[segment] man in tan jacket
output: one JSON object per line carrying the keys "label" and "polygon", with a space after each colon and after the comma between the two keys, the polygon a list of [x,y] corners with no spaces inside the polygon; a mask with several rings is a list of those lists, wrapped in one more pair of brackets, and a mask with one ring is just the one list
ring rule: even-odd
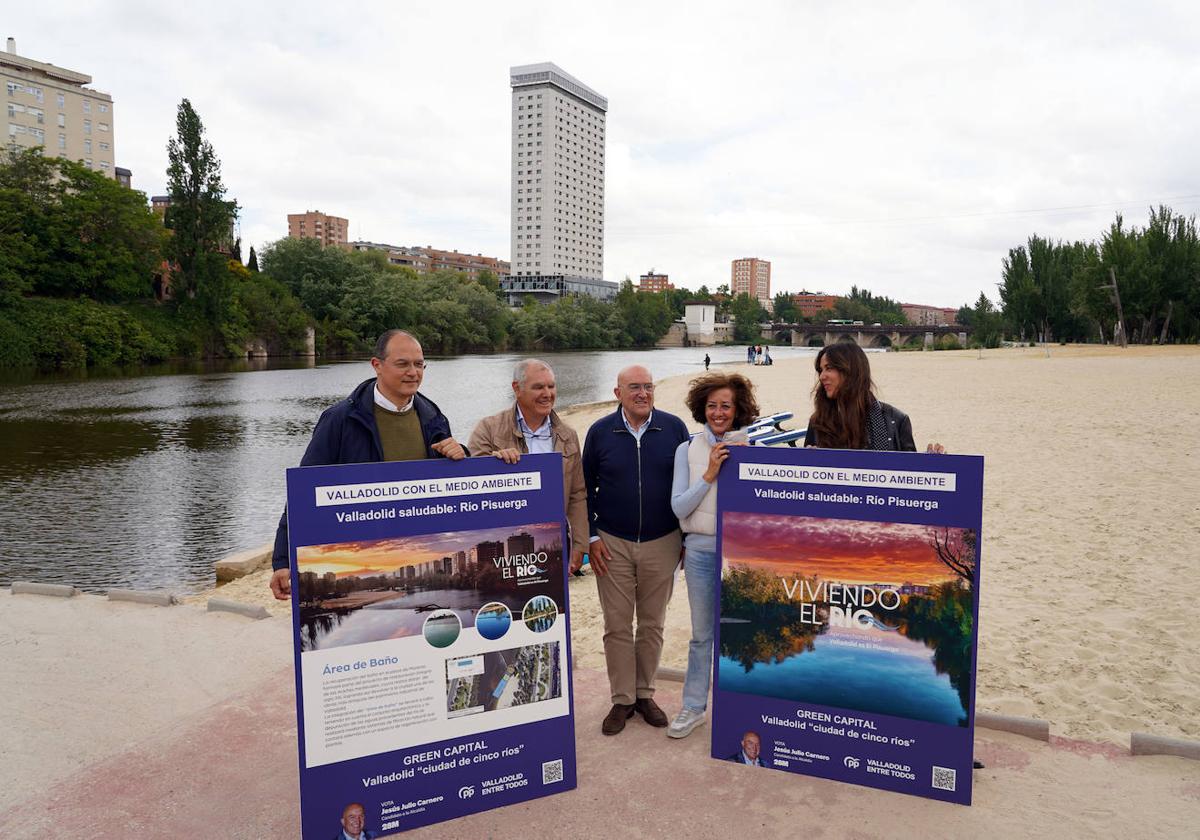
{"label": "man in tan jacket", "polygon": [[553,369],[543,361],[531,358],[520,361],[514,369],[512,385],[516,405],[479,421],[469,438],[468,449],[472,456],[494,455],[509,464],[517,463],[521,455],[557,452],[563,455],[563,479],[565,508],[570,535],[571,555],[571,571],[577,571],[588,548],[589,528],[587,517],[587,498],[581,459],[581,449],[576,432],[564,423],[553,410],[556,399],[556,384]]}

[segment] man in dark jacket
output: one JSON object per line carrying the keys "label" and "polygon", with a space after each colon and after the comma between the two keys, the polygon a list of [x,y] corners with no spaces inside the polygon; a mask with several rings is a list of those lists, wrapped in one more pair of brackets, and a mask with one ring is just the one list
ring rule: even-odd
{"label": "man in dark jacket", "polygon": [[[654,383],[648,369],[634,365],[619,372],[615,394],[620,404],[616,412],[597,421],[587,432],[582,459],[591,528],[590,558],[597,575],[597,586],[605,622],[604,645],[613,706],[601,726],[605,735],[618,734],[636,711],[652,726],[667,726],[666,715],[653,700],[656,673],[661,655],[665,617],[681,546],[681,532],[670,504],[675,449],[690,438],[682,419],[654,408]],[[632,625],[637,620],[636,638]]]}
{"label": "man in dark jacket", "polygon": [[[425,364],[421,344],[409,333],[395,328],[379,336],[371,363],[377,377],[364,381],[346,398],[325,411],[319,419],[300,466],[361,463],[445,457],[458,461],[466,456],[466,450],[452,437],[449,423],[435,403],[418,393],[423,377]],[[272,560],[274,571],[269,587],[277,599],[285,600],[291,596],[286,508],[278,525]]]}

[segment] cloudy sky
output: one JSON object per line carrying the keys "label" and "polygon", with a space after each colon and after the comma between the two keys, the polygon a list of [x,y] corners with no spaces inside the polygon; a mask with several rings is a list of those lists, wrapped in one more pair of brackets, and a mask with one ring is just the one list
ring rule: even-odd
{"label": "cloudy sky", "polygon": [[727,563],[765,568],[782,576],[799,575],[852,584],[909,583],[927,585],[955,578],[954,574],[939,561],[930,543],[931,537],[938,529],[923,525],[727,512],[723,521],[723,551]]}
{"label": "cloudy sky", "polygon": [[509,538],[523,532],[534,537],[536,549],[542,550],[561,538],[561,523],[534,523],[526,525],[374,540],[298,547],[297,554],[303,570],[324,574],[331,571],[339,576],[356,575],[369,571],[388,573],[410,565],[436,560],[473,547],[485,541],[498,541],[506,544]]}
{"label": "cloudy sky", "polygon": [[757,3],[733,13],[730,3],[332,3],[328,2],[171,4],[122,0],[90,4],[48,1],[16,4],[4,18],[21,54],[93,75],[95,87],[113,94],[117,163],[133,170],[135,186],[153,195],[165,189],[166,145],[180,98],[192,100],[223,163],[226,185],[242,206],[242,239],[259,247],[286,234],[286,214],[312,208],[351,219],[351,237],[403,245],[427,245],[509,258],[510,66],[549,60],[608,97],[605,278],[614,281],[655,268],[688,288],[728,282],[732,258],[756,255],[773,261],[773,289],[845,293],[853,284],[908,302],[955,306],[995,290],[1005,253],[1033,233],[1064,239],[1095,239],[1119,211],[1140,224],[1153,202],[1191,214],[1200,208],[1198,5],[1194,3]]}

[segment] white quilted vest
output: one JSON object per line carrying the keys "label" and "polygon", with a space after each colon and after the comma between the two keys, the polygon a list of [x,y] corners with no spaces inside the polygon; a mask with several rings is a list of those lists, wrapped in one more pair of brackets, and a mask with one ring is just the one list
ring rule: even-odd
{"label": "white quilted vest", "polygon": [[[714,483],[705,494],[697,508],[687,517],[679,521],[684,533],[692,533],[716,535],[716,484]],[[700,480],[707,469],[711,448],[706,431],[702,431],[694,436],[688,448],[689,478],[689,487]]]}

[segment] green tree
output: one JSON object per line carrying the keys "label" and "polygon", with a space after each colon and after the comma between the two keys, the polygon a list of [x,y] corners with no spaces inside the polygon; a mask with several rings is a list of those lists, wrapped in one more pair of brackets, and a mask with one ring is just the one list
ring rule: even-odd
{"label": "green tree", "polygon": [[779,292],[774,297],[774,315],[776,320],[786,323],[797,323],[801,321],[801,317],[790,292]]}
{"label": "green tree", "polygon": [[257,257],[254,246],[250,247],[249,257],[247,265],[248,270],[255,273],[259,272],[259,267]]}
{"label": "green tree", "polygon": [[630,280],[626,277],[616,297],[615,303],[621,318],[621,327],[634,347],[651,347],[667,333],[674,319],[674,314],[666,297],[666,293],[652,293],[635,291]]}
{"label": "green tree", "polygon": [[752,297],[747,293],[741,293],[730,303],[730,313],[734,320],[734,337],[737,342],[744,343],[758,343],[761,339],[760,323],[770,318],[757,299]]}
{"label": "green tree", "polygon": [[177,267],[174,277],[176,291],[191,297],[206,292],[205,283],[215,286],[208,295],[210,308],[219,308],[220,294],[226,290],[225,261],[218,251],[231,245],[231,232],[238,208],[236,201],[226,199],[219,161],[211,144],[205,139],[203,124],[189,101],[184,98],[178,107],[175,136],[168,140],[167,190],[171,200],[165,216],[166,227],[172,231],[167,250],[169,257]]}
{"label": "green tree", "polygon": [[161,225],[146,204],[145,194],[124,188],[114,180],[69,160],[44,157],[38,149],[10,152],[0,165],[0,297],[31,293],[55,297],[85,297],[109,303],[150,297],[151,277],[162,258],[163,237]]}

